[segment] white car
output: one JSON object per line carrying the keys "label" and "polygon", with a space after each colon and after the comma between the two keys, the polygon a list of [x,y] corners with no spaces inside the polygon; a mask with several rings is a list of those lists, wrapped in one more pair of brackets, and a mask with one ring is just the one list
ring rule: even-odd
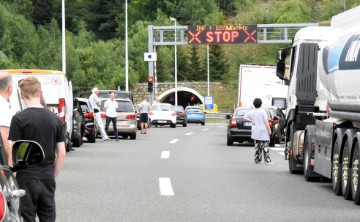
{"label": "white car", "polygon": [[149,116],[151,124],[152,125],[169,125],[173,128],[177,127],[176,126],[176,112],[171,104],[165,103],[159,103],[157,104],[153,104],[153,105],[150,112],[149,111]]}

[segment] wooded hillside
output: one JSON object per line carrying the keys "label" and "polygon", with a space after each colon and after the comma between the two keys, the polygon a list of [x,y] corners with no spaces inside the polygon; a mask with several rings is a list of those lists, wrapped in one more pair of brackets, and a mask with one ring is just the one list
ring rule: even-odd
{"label": "wooded hillside", "polygon": [[[146,81],[147,73],[147,63],[143,61],[143,55],[147,50],[148,24],[160,26],[173,25],[170,16],[176,18],[179,25],[226,25],[249,24],[296,23],[322,22],[343,11],[345,1],[341,0],[155,0],[128,0],[129,48],[129,81],[130,89],[133,84]],[[66,11],[67,75],[72,79],[76,93],[98,86],[100,88],[125,88],[124,66],[125,48],[125,1],[115,0],[74,0],[65,2]],[[61,0],[0,0],[0,69],[19,68],[35,68],[61,70]],[[275,64],[276,51],[283,46],[276,44],[271,45],[257,44],[251,45],[210,45],[210,80],[232,84],[236,83],[239,65],[243,63],[270,64]],[[206,46],[187,46],[178,46],[178,81],[206,81]],[[174,77],[174,47],[157,47],[158,58],[157,69],[159,81],[172,81]],[[346,9],[360,5],[360,0],[346,0]]]}

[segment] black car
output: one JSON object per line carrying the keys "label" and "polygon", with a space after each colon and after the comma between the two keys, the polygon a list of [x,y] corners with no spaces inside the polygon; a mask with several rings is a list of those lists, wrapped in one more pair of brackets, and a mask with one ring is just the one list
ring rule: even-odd
{"label": "black car", "polygon": [[275,143],[278,144],[282,141],[286,140],[285,139],[285,132],[286,122],[286,118],[283,112],[279,107],[275,106],[271,106],[267,107],[263,107],[269,110],[272,116],[273,120],[275,135]]}
{"label": "black car", "polygon": [[22,169],[26,168],[27,165],[32,165],[42,163],[45,157],[43,149],[36,143],[29,141],[18,141],[14,143],[13,148],[12,154],[13,158],[13,168],[9,168],[6,161],[4,147],[1,135],[0,133],[0,171],[1,169],[0,182],[0,221],[11,221],[18,222],[22,221],[22,219],[19,211],[19,207],[20,197],[26,195],[25,190],[19,189],[14,173]]}
{"label": "black car", "polygon": [[74,107],[73,114],[73,126],[72,139],[72,143],[73,147],[80,147],[83,143],[83,139],[85,128],[85,119],[84,114],[82,110],[79,102],[77,98],[75,98],[73,104],[73,109]]}
{"label": "black car", "polygon": [[174,106],[175,111],[177,116],[176,117],[176,124],[182,124],[184,128],[185,127],[187,126],[187,121],[185,111],[183,107],[181,106]]}
{"label": "black car", "polygon": [[[229,123],[227,129],[227,144],[228,146],[232,146],[234,142],[238,142],[240,143],[245,142],[249,142],[253,143],[254,142],[251,138],[251,123],[244,119],[244,115],[252,109],[251,107],[237,107],[232,115],[227,115],[227,119],[229,119]],[[269,110],[265,109],[267,111],[269,124],[272,131],[272,132],[270,136],[270,147],[274,147],[275,145],[275,134],[273,120],[272,116]]]}
{"label": "black car", "polygon": [[86,137],[88,142],[90,143],[94,143],[96,142],[96,138],[97,132],[98,131],[97,126],[95,123],[95,116],[93,111],[92,111],[90,103],[88,99],[84,98],[75,98],[76,104],[80,107],[80,111],[83,115],[84,119],[84,128],[82,132],[83,132],[83,137]]}

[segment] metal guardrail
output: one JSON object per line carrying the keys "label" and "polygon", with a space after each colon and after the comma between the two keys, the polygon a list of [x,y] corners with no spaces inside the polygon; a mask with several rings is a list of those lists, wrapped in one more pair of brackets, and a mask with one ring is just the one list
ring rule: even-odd
{"label": "metal guardrail", "polygon": [[226,119],[226,115],[230,115],[232,113],[205,113],[205,118],[208,119]]}

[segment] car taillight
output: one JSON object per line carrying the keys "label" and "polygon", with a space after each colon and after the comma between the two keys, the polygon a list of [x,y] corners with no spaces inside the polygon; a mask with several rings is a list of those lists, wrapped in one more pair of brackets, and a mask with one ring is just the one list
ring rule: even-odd
{"label": "car taillight", "polygon": [[176,112],[174,110],[171,114],[171,116],[176,116]]}
{"label": "car taillight", "polygon": [[275,125],[279,123],[279,120],[273,120],[273,124]]}
{"label": "car taillight", "polygon": [[92,112],[88,112],[84,114],[84,117],[87,118],[94,118],[94,113]]}
{"label": "car taillight", "polygon": [[270,128],[272,128],[274,125],[272,120],[268,120]]}
{"label": "car taillight", "polygon": [[7,206],[6,203],[7,205],[6,199],[3,193],[4,192],[0,192],[0,221],[3,221],[4,218],[6,213]]}
{"label": "car taillight", "polygon": [[149,115],[153,115],[153,112],[151,111],[150,110]]}
{"label": "car taillight", "polygon": [[59,101],[59,105],[58,110],[59,116],[64,123],[65,121],[65,100],[64,98],[60,98]]}
{"label": "car taillight", "polygon": [[185,115],[185,113],[180,113],[179,115],[182,117],[186,116]]}
{"label": "car taillight", "polygon": [[130,120],[135,120],[136,118],[135,112],[134,114],[129,114],[125,116],[125,119]]}
{"label": "car taillight", "polygon": [[106,119],[106,114],[103,112],[101,112],[101,117],[102,119]]}
{"label": "car taillight", "polygon": [[232,127],[237,126],[236,119],[237,118],[232,118],[230,121],[230,127]]}

